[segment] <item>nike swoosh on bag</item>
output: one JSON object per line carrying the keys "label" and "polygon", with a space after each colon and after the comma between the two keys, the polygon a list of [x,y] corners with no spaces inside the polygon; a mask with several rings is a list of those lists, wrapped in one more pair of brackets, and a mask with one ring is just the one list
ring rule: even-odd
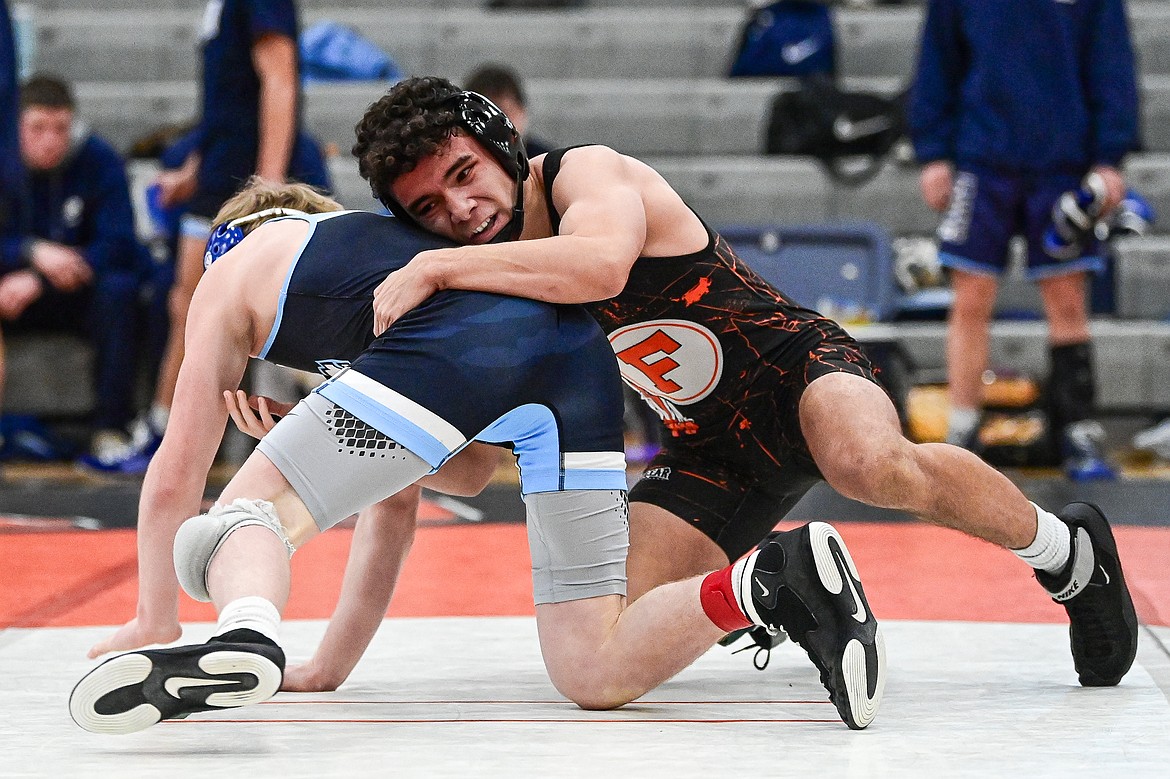
{"label": "nike swoosh on bag", "polygon": [[862,120],[854,121],[845,115],[840,115],[833,121],[833,133],[837,140],[844,142],[852,141],[866,136],[878,134],[892,128],[894,123],[890,118],[883,116],[877,116]]}
{"label": "nike swoosh on bag", "polygon": [[180,694],[183,689],[190,687],[219,686],[230,684],[237,685],[241,684],[238,680],[226,679],[206,679],[187,677],[170,677],[164,683],[164,688],[166,692],[176,699],[180,698]]}
{"label": "nike swoosh on bag", "polygon": [[820,41],[815,37],[810,37],[798,42],[783,45],[781,49],[781,56],[785,63],[789,65],[796,65],[814,55],[821,47]]}

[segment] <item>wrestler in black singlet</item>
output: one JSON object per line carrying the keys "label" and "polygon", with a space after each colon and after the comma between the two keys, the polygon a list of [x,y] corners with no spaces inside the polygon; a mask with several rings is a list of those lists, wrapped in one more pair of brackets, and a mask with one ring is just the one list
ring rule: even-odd
{"label": "wrestler in black singlet", "polygon": [[[815,379],[832,372],[845,372],[876,381],[873,367],[856,343],[837,323],[795,303],[761,278],[737,257],[730,244],[704,224],[710,240],[699,252],[675,257],[641,257],[634,263],[624,290],[617,297],[585,306],[604,328],[618,357],[623,379],[657,411],[672,434],[630,493],[630,500],[655,504],[688,521],[714,540],[734,560],[759,542],[821,476],[800,430],[798,406],[803,389]],[[543,165],[545,194],[553,233],[559,232],[560,217],[552,202],[552,188],[567,148],[547,153]]]}

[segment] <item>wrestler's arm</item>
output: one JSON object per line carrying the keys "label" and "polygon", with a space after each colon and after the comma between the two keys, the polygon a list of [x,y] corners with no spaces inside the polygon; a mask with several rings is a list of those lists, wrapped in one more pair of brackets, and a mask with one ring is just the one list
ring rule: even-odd
{"label": "wrestler's arm", "polygon": [[332,691],[345,681],[371,642],[387,611],[403,564],[413,542],[421,485],[449,494],[477,495],[492,477],[500,460],[501,450],[494,446],[472,443],[431,475],[423,478],[419,483],[364,510],[358,515],[338,603],[321,641],[310,661],[286,668],[281,690],[305,692]]}
{"label": "wrestler's arm", "polygon": [[176,640],[181,634],[178,617],[178,584],[173,565],[173,540],[180,524],[199,513],[206,479],[221,441],[227,415],[222,399],[223,390],[238,386],[246,369],[252,336],[252,324],[244,306],[239,305],[230,275],[214,265],[200,282],[192,301],[185,332],[185,355],[178,377],[169,423],[162,442],[147,471],[140,496],[137,534],[139,583],[137,617],[88,651],[91,658],[107,652]]}
{"label": "wrestler's arm", "polygon": [[431,295],[444,289],[463,289],[517,295],[554,303],[581,303],[607,299],[620,293],[647,240],[647,215],[637,163],[603,146],[572,150],[572,165],[565,164],[554,188],[554,198],[562,217],[558,236],[505,243],[455,247],[422,252],[403,268],[391,274],[375,292],[375,334],[379,333]]}

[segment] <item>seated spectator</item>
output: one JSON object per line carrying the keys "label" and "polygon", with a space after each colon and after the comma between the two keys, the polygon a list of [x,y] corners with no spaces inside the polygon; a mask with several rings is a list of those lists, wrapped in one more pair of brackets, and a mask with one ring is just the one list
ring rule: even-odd
{"label": "seated spectator", "polygon": [[548,152],[554,147],[543,140],[528,133],[528,116],[526,98],[520,78],[516,72],[508,67],[496,64],[483,64],[467,77],[463,88],[485,96],[499,107],[510,120],[522,138],[529,158]]}
{"label": "seated spectator", "polygon": [[54,77],[37,75],[27,80],[20,92],[19,145],[26,173],[15,206],[0,235],[0,324],[4,335],[20,332],[74,332],[90,340],[95,350],[95,398],[91,452],[96,457],[112,456],[125,442],[125,427],[131,417],[135,376],[136,310],[141,246],[137,243],[124,161],[106,141],[89,133],[75,119],[75,105],[69,85]]}

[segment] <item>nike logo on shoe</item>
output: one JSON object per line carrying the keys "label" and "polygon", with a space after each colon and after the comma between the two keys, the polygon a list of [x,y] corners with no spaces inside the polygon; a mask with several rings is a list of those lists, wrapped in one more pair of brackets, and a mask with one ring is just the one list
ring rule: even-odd
{"label": "nike logo on shoe", "polygon": [[860,594],[855,585],[853,578],[846,569],[843,573],[844,582],[848,585],[854,604],[854,611],[851,616],[859,623],[864,624],[868,618],[868,613]]}
{"label": "nike logo on shoe", "polygon": [[242,684],[237,680],[225,679],[207,679],[177,676],[169,678],[164,682],[164,688],[166,692],[174,698],[179,699],[181,690],[192,687],[219,686],[231,684],[236,685]]}
{"label": "nike logo on shoe", "polygon": [[1109,578],[1103,567],[1097,564],[1090,537],[1088,531],[1083,527],[1077,527],[1075,536],[1073,540],[1073,557],[1071,574],[1068,584],[1058,592],[1050,592],[1051,597],[1060,604],[1067,601],[1079,594],[1090,581],[1096,569],[1100,569],[1105,575],[1108,584]]}
{"label": "nike logo on shoe", "polygon": [[770,593],[770,589],[763,584],[758,578],[754,579],[755,584],[759,587],[760,591],[759,598],[767,598]]}

